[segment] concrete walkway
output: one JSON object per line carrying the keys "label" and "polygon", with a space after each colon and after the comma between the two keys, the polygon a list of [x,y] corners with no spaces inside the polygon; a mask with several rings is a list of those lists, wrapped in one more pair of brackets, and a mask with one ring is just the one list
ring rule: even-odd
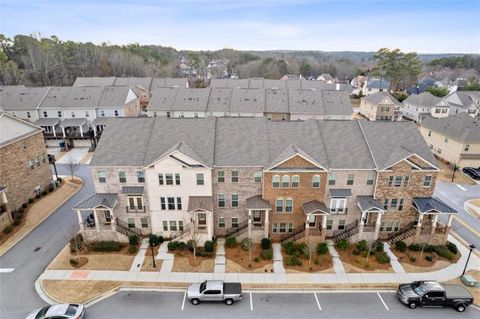
{"label": "concrete walkway", "polygon": [[337,274],[345,274],[346,272],[344,268],[343,264],[340,259],[339,255],[335,248],[333,241],[329,240],[327,240],[328,249],[330,254],[332,258],[333,266],[336,275]]}
{"label": "concrete walkway", "polygon": [[214,273],[225,273],[226,264],[225,253],[225,239],[220,237],[217,241],[217,250],[215,260],[215,264]]}
{"label": "concrete walkway", "polygon": [[384,244],[384,250],[390,258],[390,262],[393,270],[394,270],[395,273],[406,273],[405,269],[403,267],[398,260],[398,259],[395,254],[391,251],[390,246],[386,241]]}
{"label": "concrete walkway", "polygon": [[174,255],[170,253],[168,253],[168,241],[167,243],[166,241],[161,244],[157,255],[155,258],[156,259],[162,260],[162,267],[161,265],[160,273],[171,273],[172,271],[174,259]]}
{"label": "concrete walkway", "polygon": [[281,244],[277,243],[273,243],[272,245],[273,253],[273,265],[274,273],[277,274],[285,274],[286,272],[283,263],[283,256],[281,250]]}
{"label": "concrete walkway", "polygon": [[82,159],[88,152],[89,148],[87,147],[74,147],[74,148],[67,152],[63,157],[56,161],[57,164],[69,164],[70,162],[74,163],[79,164]]}
{"label": "concrete walkway", "polygon": [[139,251],[135,257],[129,272],[138,272],[141,270],[145,257],[146,252],[149,246],[149,240],[150,239],[146,238],[142,240]]}

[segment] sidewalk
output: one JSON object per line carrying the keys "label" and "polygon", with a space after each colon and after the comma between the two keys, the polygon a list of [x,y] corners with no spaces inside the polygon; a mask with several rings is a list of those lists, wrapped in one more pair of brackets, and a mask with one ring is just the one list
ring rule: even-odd
{"label": "sidewalk", "polygon": [[[24,224],[11,236],[6,241],[0,245],[0,257],[4,254],[18,242],[22,239],[65,203],[80,190],[83,184],[75,184],[70,181],[70,177],[62,176],[64,182],[57,190],[39,199],[29,207],[28,212],[25,216]],[[76,180],[80,180],[79,178],[75,178]]]}

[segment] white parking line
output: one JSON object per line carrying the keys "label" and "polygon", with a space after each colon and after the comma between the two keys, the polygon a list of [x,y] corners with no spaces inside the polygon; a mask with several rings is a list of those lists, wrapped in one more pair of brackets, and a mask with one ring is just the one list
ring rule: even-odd
{"label": "white parking line", "polygon": [[9,273],[14,271],[14,268],[0,268],[0,273]]}
{"label": "white parking line", "polygon": [[183,300],[181,309],[183,312],[185,303],[186,297],[186,291],[185,291]]}
{"label": "white parking line", "polygon": [[315,298],[317,303],[317,305],[319,309],[319,311],[322,311],[322,309],[317,296],[315,292],[314,294]]}
{"label": "white parking line", "polygon": [[250,308],[252,312],[253,310],[253,303],[252,298],[252,294],[250,291]]}
{"label": "white parking line", "polygon": [[381,296],[379,292],[377,292],[377,294],[383,304],[387,311],[389,311],[389,308],[388,307]]}
{"label": "white parking line", "polygon": [[466,191],[468,190],[466,189],[462,186],[458,184],[455,185],[461,189],[461,190]]}

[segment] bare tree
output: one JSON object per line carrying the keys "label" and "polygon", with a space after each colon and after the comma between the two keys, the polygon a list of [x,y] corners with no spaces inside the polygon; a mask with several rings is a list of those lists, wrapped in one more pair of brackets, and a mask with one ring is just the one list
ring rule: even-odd
{"label": "bare tree", "polygon": [[70,251],[75,254],[77,263],[81,262],[80,261],[81,255],[81,251],[83,247],[83,239],[81,233],[79,233],[76,229],[76,225],[71,225],[70,230],[67,234],[67,240],[69,241],[70,245]]}
{"label": "bare tree", "polygon": [[200,240],[200,234],[198,231],[198,223],[195,217],[191,217],[189,226],[186,227],[190,228],[187,230],[188,234],[186,237],[187,237],[190,242],[191,240],[193,250],[194,260],[196,259],[197,248],[197,244]]}
{"label": "bare tree", "polygon": [[70,174],[71,178],[72,181],[73,179],[74,173],[78,170],[79,166],[79,163],[74,160],[71,156],[72,155],[68,155],[67,161],[66,165],[67,163],[68,170]]}

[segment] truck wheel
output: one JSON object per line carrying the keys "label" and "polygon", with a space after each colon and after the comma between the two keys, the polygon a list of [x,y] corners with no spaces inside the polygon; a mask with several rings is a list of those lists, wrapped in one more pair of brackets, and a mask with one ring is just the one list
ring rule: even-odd
{"label": "truck wheel", "polygon": [[194,298],[194,299],[191,300],[191,303],[194,305],[198,305],[200,303],[199,299]]}
{"label": "truck wheel", "polygon": [[466,310],[466,306],[463,304],[459,304],[455,306],[455,309],[459,312],[464,312]]}
{"label": "truck wheel", "polygon": [[408,305],[410,309],[414,309],[417,308],[418,304],[415,302],[410,302]]}
{"label": "truck wheel", "polygon": [[226,299],[225,302],[225,304],[229,306],[232,305],[233,305],[234,302],[233,299]]}

